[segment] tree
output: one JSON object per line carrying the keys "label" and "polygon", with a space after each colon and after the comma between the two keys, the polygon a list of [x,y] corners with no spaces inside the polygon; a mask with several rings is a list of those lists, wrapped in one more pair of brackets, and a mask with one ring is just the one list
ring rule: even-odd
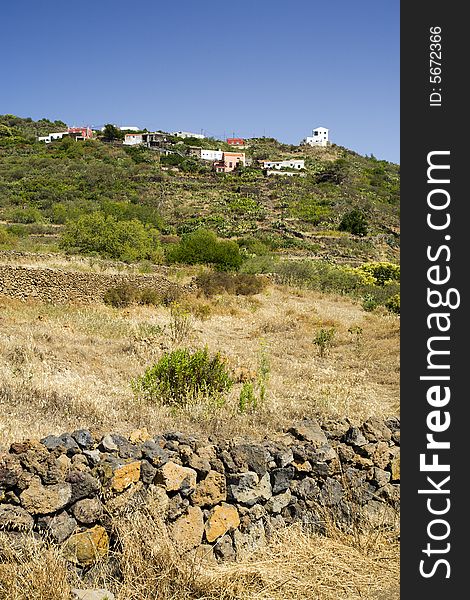
{"label": "tree", "polygon": [[155,262],[160,262],[162,255],[159,240],[159,232],[154,228],[144,225],[136,219],[119,221],[114,216],[107,216],[99,211],[84,215],[74,222],[68,222],[59,246],[67,250],[77,250],[84,253],[97,253],[104,257],[129,262],[144,260],[151,260]]}
{"label": "tree", "polygon": [[118,128],[112,124],[106,124],[103,131],[103,139],[106,141],[123,140],[124,136],[123,132]]}
{"label": "tree", "polygon": [[345,214],[342,219],[338,227],[339,231],[347,231],[355,235],[362,236],[367,235],[368,227],[366,216],[362,212],[357,209],[353,209],[353,210]]}
{"label": "tree", "polygon": [[214,232],[203,229],[199,229],[183,236],[180,243],[176,245],[169,251],[167,256],[169,261],[174,262],[190,264],[211,264],[221,270],[237,270],[241,265],[243,259],[238,244],[230,240],[219,240]]}

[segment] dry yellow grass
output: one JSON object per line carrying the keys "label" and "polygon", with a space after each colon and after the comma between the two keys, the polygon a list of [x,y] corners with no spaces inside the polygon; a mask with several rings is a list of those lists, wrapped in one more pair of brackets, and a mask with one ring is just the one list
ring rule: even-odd
{"label": "dry yellow grass", "polygon": [[[263,294],[250,298],[224,295],[211,299],[193,296],[182,302],[182,311],[190,311],[189,330],[179,344],[194,348],[207,345],[212,352],[221,351],[232,369],[258,370],[261,355],[270,367],[266,401],[252,414],[240,414],[237,406],[241,383],[235,385],[222,409],[213,410],[203,405],[176,412],[164,407],[136,401],[129,382],[178,343],[172,340],[170,308],[138,307],[115,309],[105,306],[57,306],[0,298],[0,446],[27,437],[40,437],[86,427],[98,433],[116,431],[128,433],[142,424],[155,433],[170,429],[220,434],[229,438],[238,435],[264,436],[306,416],[346,416],[360,421],[371,415],[386,416],[398,413],[399,319],[395,316],[364,312],[360,306],[347,298],[271,285]],[[23,554],[3,548],[4,565],[0,565],[0,600],[69,600],[71,587],[106,587],[114,592],[118,600],[377,600],[398,598],[399,556],[397,540],[381,532],[371,535],[359,530],[348,536],[331,527],[329,537],[321,537],[293,527],[277,532],[269,546],[240,562],[208,567],[178,557],[150,505],[145,512],[117,521],[114,526],[122,548],[110,561],[94,566],[81,581],[66,563],[56,547],[31,542]],[[318,329],[334,327],[335,333],[330,350],[321,358],[313,340]]]}
{"label": "dry yellow grass", "polygon": [[0,570],[0,600],[69,600],[71,587],[103,587],[113,592],[118,600],[237,600],[393,600],[399,599],[399,577],[398,546],[395,539],[384,533],[348,535],[331,528],[329,538],[307,533],[297,525],[277,531],[268,546],[237,562],[215,565],[202,558],[180,557],[166,534],[158,513],[158,508],[149,503],[143,511],[122,517],[115,522],[115,536],[119,540],[120,552],[93,567],[80,580],[75,571],[70,569],[62,557],[59,548],[29,540],[23,552],[13,551],[0,534],[0,551],[7,563]]}
{"label": "dry yellow grass", "polygon": [[[192,311],[189,333],[178,343],[195,348],[207,345],[211,352],[220,351],[233,369],[258,370],[261,352],[270,370],[266,400],[255,415],[239,415],[238,400],[241,384],[234,385],[224,406],[216,410],[201,406],[175,413],[167,407],[137,402],[129,382],[176,345],[171,336],[171,313],[167,307],[136,307],[117,309],[105,306],[53,306],[4,298],[0,299],[0,445],[26,437],[37,437],[86,427],[101,432],[116,430],[126,433],[143,424],[151,431],[173,428],[232,436],[238,434],[264,435],[287,425],[294,419],[310,416],[345,416],[360,420],[372,415],[387,416],[398,413],[399,318],[391,315],[365,313],[359,305],[346,298],[271,286],[264,293],[252,298],[223,295],[213,299],[187,298],[183,308]],[[321,327],[336,328],[330,351],[322,358],[312,340]],[[347,330],[359,326],[362,332],[356,336]]]}

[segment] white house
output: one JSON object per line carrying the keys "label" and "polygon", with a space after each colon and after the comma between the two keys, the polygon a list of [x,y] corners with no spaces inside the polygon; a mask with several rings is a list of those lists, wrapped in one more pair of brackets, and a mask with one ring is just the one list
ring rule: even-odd
{"label": "white house", "polygon": [[314,146],[319,146],[326,147],[329,143],[329,129],[322,127],[318,127],[312,131],[312,137],[306,137],[303,143],[307,145]]}
{"label": "white house", "polygon": [[55,140],[64,138],[62,137],[69,134],[68,130],[64,132],[50,133],[48,136],[44,136],[38,137],[38,141],[42,141],[46,143],[46,144],[50,143]]}
{"label": "white house", "polygon": [[191,132],[183,131],[176,131],[178,132],[173,132],[172,135],[183,138],[190,138],[205,139],[204,135]]}
{"label": "white house", "polygon": [[200,157],[202,160],[213,161],[219,161],[223,159],[223,151],[219,150],[201,149],[201,152]]}
{"label": "white house", "polygon": [[292,160],[276,161],[261,161],[264,169],[273,169],[280,170],[285,168],[292,169],[301,170],[305,168],[305,160],[298,160],[290,159]]}
{"label": "white house", "polygon": [[123,142],[124,145],[139,145],[143,143],[143,136],[140,132],[140,134],[134,133],[126,133]]}
{"label": "white house", "polygon": [[[141,130],[141,128],[134,126],[118,126],[114,124],[114,125],[118,130],[123,131],[128,131],[137,132]],[[99,129],[102,131],[104,131],[105,130],[105,126],[103,126]]]}

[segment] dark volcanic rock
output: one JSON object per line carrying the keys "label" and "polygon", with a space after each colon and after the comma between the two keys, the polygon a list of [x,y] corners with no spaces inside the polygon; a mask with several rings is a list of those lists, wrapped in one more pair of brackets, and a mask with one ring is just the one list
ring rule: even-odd
{"label": "dark volcanic rock", "polygon": [[291,481],[294,477],[295,472],[293,467],[287,467],[283,468],[278,468],[274,469],[271,473],[272,488],[273,494],[277,494],[281,492],[285,491],[289,488]]}
{"label": "dark volcanic rock", "polygon": [[91,450],[94,445],[94,441],[93,437],[89,431],[85,429],[81,429],[73,432],[72,436],[80,447],[87,450]]}
{"label": "dark volcanic rock", "polygon": [[90,472],[75,470],[71,470],[67,476],[66,481],[71,484],[72,494],[70,502],[73,503],[80,499],[97,495],[101,489],[101,484],[99,480],[92,476]]}

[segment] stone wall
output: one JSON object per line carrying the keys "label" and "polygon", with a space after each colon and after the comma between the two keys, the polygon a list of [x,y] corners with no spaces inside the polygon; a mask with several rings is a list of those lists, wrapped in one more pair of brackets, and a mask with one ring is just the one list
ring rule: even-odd
{"label": "stone wall", "polygon": [[113,517],[123,511],[136,509],[151,497],[159,502],[165,522],[178,550],[183,553],[202,547],[218,560],[232,559],[264,544],[275,528],[301,521],[321,532],[325,525],[325,514],[346,527],[358,522],[362,525],[396,527],[400,493],[400,421],[396,417],[385,421],[371,418],[358,428],[346,420],[319,424],[314,420],[298,423],[289,430],[259,442],[237,439],[229,442],[171,432],[151,437],[145,429],[133,432],[128,439],[113,433],[97,439],[87,430],[16,443],[0,453],[0,528],[13,536],[32,530],[38,534],[46,534],[62,546],[70,562],[87,566],[115,545],[111,524]]}
{"label": "stone wall", "polygon": [[0,265],[0,294],[21,299],[33,298],[46,302],[60,303],[73,302],[89,303],[102,301],[105,293],[109,288],[124,284],[129,284],[137,289],[151,288],[163,297],[175,297],[184,289],[160,274],[106,274],[89,272],[69,271],[59,269],[6,265]]}

